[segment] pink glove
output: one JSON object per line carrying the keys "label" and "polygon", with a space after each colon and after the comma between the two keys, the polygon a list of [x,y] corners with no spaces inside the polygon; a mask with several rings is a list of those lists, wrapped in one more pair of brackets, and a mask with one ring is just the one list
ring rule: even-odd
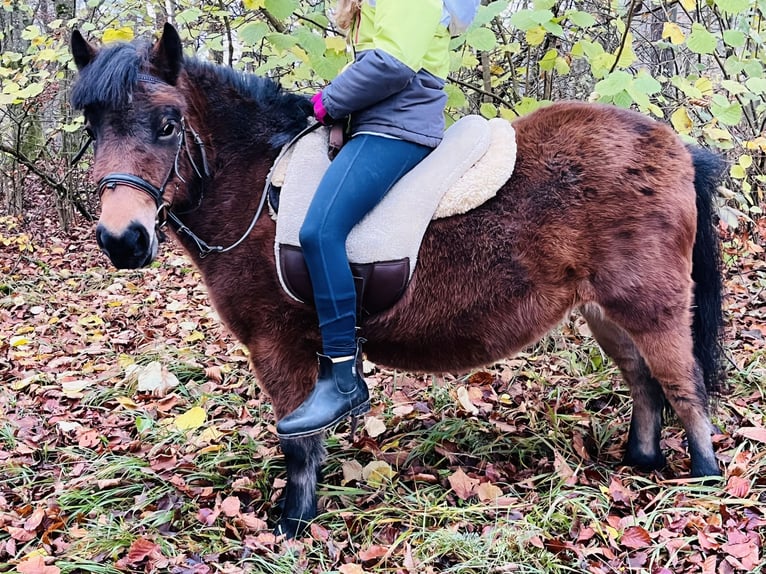
{"label": "pink glove", "polygon": [[326,125],[332,122],[332,120],[328,114],[322,102],[322,90],[311,97],[311,101],[313,105],[314,114],[318,122],[324,125]]}

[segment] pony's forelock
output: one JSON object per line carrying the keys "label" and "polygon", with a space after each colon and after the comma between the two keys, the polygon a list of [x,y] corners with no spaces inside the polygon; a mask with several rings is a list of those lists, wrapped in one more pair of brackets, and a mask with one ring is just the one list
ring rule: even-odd
{"label": "pony's forelock", "polygon": [[73,88],[71,98],[72,105],[77,109],[83,109],[87,106],[97,105],[113,109],[122,108],[130,102],[134,88],[138,80],[139,71],[148,61],[148,45],[145,41],[134,43],[117,43],[109,45],[99,51],[93,61],[80,71],[76,82]]}

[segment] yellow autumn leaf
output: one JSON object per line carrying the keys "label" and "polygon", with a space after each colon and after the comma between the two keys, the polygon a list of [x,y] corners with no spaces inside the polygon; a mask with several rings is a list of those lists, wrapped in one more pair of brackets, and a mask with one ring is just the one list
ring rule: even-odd
{"label": "yellow autumn leaf", "polygon": [[189,335],[187,335],[184,339],[185,342],[190,343],[204,339],[204,334],[197,330],[193,330]]}
{"label": "yellow autumn leaf", "polygon": [[362,471],[362,475],[369,485],[375,487],[380,487],[396,475],[396,473],[390,465],[384,461],[371,461]]}
{"label": "yellow autumn leaf", "polygon": [[265,7],[265,0],[243,0],[243,5],[246,10],[255,10],[260,9]]}
{"label": "yellow autumn leaf", "polygon": [[102,39],[104,43],[121,41],[130,42],[134,37],[133,28],[126,26],[118,28],[110,28],[105,31]]}
{"label": "yellow autumn leaf", "polygon": [[27,345],[32,341],[28,338],[23,336],[12,336],[10,339],[10,346],[14,348],[21,347]]}
{"label": "yellow autumn leaf", "polygon": [[206,422],[206,411],[200,407],[193,407],[182,414],[175,417],[173,424],[178,430],[187,430],[199,428]]}
{"label": "yellow autumn leaf", "polygon": [[120,396],[116,398],[118,403],[129,410],[134,410],[138,408],[137,403],[130,398],[125,396]]}
{"label": "yellow autumn leaf", "polygon": [[683,44],[685,40],[685,36],[682,29],[678,24],[671,22],[665,22],[663,26],[662,38],[669,38],[671,43],[674,45],[678,45]]}
{"label": "yellow autumn leaf", "polygon": [[681,4],[685,11],[690,12],[696,10],[697,5],[696,0],[681,0]]}
{"label": "yellow autumn leaf", "polygon": [[681,134],[689,134],[693,125],[686,109],[682,107],[673,112],[670,118],[671,123],[676,131]]}
{"label": "yellow autumn leaf", "polygon": [[[617,65],[619,68],[626,69],[633,65],[633,63],[638,59],[633,48],[633,33],[628,33],[625,38],[625,42],[620,53]],[[616,51],[615,56],[616,58],[617,52]]]}
{"label": "yellow autumn leaf", "polygon": [[758,150],[766,152],[766,137],[760,136],[755,139],[747,141],[744,144],[745,149],[753,151],[758,151]]}
{"label": "yellow autumn leaf", "polygon": [[527,43],[531,46],[537,46],[543,43],[545,39],[546,34],[546,30],[541,26],[537,26],[526,31],[526,39]]}
{"label": "yellow autumn leaf", "polygon": [[334,36],[325,38],[325,45],[327,50],[332,50],[338,53],[345,52],[346,48],[346,41],[343,37],[339,36]]}
{"label": "yellow autumn leaf", "polygon": [[747,154],[744,154],[740,156],[738,160],[738,164],[742,166],[744,169],[748,169],[752,166],[753,162],[753,157]]}
{"label": "yellow autumn leaf", "polygon": [[705,77],[701,77],[695,81],[694,86],[696,88],[704,95],[709,95],[713,93],[713,83],[709,78]]}

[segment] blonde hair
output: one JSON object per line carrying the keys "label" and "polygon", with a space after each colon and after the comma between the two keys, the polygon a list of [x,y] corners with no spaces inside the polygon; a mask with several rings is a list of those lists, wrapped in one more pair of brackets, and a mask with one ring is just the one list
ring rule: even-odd
{"label": "blonde hair", "polygon": [[334,19],[337,26],[343,30],[349,30],[360,12],[361,8],[362,0],[338,0],[337,6],[334,12]]}

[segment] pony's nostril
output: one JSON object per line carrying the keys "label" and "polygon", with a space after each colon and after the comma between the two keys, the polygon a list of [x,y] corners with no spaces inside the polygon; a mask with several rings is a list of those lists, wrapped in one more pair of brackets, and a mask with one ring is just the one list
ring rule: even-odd
{"label": "pony's nostril", "polygon": [[149,263],[153,257],[151,236],[148,230],[141,224],[133,222],[119,235],[113,233],[100,224],[97,228],[96,233],[97,244],[117,268],[139,268]]}

